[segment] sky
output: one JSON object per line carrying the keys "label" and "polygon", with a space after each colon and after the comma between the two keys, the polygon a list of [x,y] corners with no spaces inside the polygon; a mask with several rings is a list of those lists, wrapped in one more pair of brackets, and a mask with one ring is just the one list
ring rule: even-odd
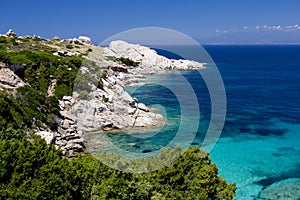
{"label": "sky", "polygon": [[51,39],[55,36],[62,38],[72,38],[84,35],[90,37],[95,44],[99,43],[111,36],[120,32],[135,28],[148,27],[159,27],[171,29],[181,32],[193,38],[201,44],[293,44],[300,43],[300,0],[105,0],[48,0],[1,0],[0,25],[0,33],[6,33],[8,29],[12,29],[19,35],[38,35],[42,37]]}

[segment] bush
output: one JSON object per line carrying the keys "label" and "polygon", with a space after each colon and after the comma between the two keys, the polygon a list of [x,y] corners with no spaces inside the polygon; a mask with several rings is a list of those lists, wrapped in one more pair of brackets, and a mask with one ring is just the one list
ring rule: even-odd
{"label": "bush", "polygon": [[102,87],[104,87],[102,78],[101,77],[98,81],[97,86],[97,88],[102,89],[104,88]]}
{"label": "bush", "polygon": [[69,44],[67,44],[66,47],[68,49],[73,49],[74,48],[73,45]]}
{"label": "bush", "polygon": [[109,98],[104,95],[102,97],[104,103],[105,101],[105,103],[109,101]]}
{"label": "bush", "polygon": [[55,96],[59,99],[62,99],[63,96],[71,96],[72,94],[72,89],[65,84],[63,83],[64,84],[57,85],[55,88],[55,93],[54,91]]}
{"label": "bush", "polygon": [[78,90],[78,94],[79,94],[78,98],[83,100],[87,100],[88,98],[88,93],[85,91]]}
{"label": "bush", "polygon": [[6,37],[2,36],[0,36],[0,43],[2,43],[6,44],[7,42],[7,41]]}
{"label": "bush", "polygon": [[52,130],[56,130],[58,125],[55,120],[55,116],[56,118],[55,114],[51,113],[49,114],[48,114],[46,119],[46,123],[50,128]]}
{"label": "bush", "polygon": [[103,84],[103,78],[105,80],[107,77],[107,72],[108,74],[107,70],[103,70],[98,77],[99,77],[99,79],[97,83],[97,88],[103,89],[104,85]]}
{"label": "bush", "polygon": [[139,65],[139,62],[136,62],[128,58],[121,57],[119,58],[115,58],[115,61],[120,62],[118,63],[125,64],[127,66],[131,66],[135,67]]}

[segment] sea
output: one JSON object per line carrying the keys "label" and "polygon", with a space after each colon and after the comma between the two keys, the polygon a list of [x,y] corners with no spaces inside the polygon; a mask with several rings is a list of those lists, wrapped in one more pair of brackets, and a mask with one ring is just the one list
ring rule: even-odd
{"label": "sea", "polygon": [[[220,175],[230,183],[237,183],[236,199],[246,200],[279,199],[300,199],[300,45],[208,45],[203,47],[213,62],[213,66],[217,68],[224,86],[225,96],[218,97],[226,100],[221,109],[225,110],[224,127],[215,130],[221,134],[216,134],[217,138],[213,143],[203,143],[208,132],[214,125],[212,108],[214,103],[209,86],[202,73],[197,70],[191,71],[180,71],[148,76],[142,86],[129,87],[125,89],[143,103],[164,115],[167,120],[164,128],[130,133],[123,131],[105,134],[114,145],[114,148],[100,145],[93,148],[92,153],[113,150],[116,146],[121,149],[138,154],[156,152],[167,146],[174,145],[180,145],[185,148],[189,146],[200,146],[209,151],[213,162],[217,164]],[[157,48],[158,53],[167,57],[177,59],[181,58],[179,55]],[[181,51],[193,51],[193,47],[183,46],[177,46]],[[207,63],[206,72],[213,70],[212,63]],[[99,140],[100,134],[94,134],[89,140]],[[194,91],[177,95],[176,90]]]}

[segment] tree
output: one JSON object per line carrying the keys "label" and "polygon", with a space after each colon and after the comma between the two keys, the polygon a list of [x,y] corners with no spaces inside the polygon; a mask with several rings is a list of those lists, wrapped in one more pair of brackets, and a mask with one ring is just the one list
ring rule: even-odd
{"label": "tree", "polygon": [[229,184],[222,178],[218,176],[218,170],[216,165],[211,163],[211,160],[208,153],[203,151],[201,148],[188,148],[182,155],[182,156],[168,167],[160,169],[156,172],[152,172],[150,176],[150,182],[155,186],[155,191],[159,193],[166,198],[170,199],[174,198],[177,199],[232,199],[235,193],[236,188],[235,184]]}

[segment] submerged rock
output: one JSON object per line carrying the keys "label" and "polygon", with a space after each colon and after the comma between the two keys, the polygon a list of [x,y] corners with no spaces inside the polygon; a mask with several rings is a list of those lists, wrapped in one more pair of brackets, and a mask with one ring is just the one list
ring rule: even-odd
{"label": "submerged rock", "polygon": [[300,198],[300,179],[298,178],[291,178],[281,181],[277,182],[268,187],[261,192],[259,197],[260,197],[261,200],[299,200]]}

